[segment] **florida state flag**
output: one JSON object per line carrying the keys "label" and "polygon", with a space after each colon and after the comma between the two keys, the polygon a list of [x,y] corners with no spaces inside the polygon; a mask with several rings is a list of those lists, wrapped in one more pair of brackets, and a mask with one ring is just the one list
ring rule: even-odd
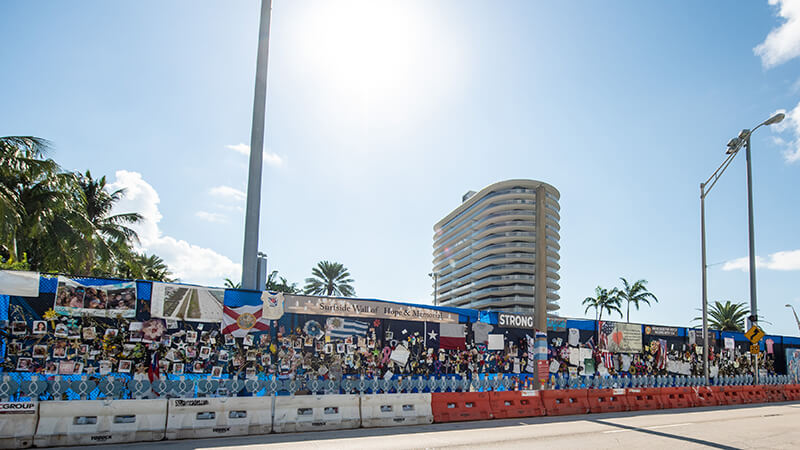
{"label": "florida state flag", "polygon": [[222,329],[222,334],[230,334],[236,337],[245,337],[249,332],[269,331],[269,319],[263,318],[263,304],[259,295],[242,292],[227,290],[224,299]]}

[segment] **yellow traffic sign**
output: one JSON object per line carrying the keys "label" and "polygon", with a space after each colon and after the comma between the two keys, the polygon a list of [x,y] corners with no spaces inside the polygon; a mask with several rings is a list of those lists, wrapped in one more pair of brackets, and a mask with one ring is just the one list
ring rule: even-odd
{"label": "yellow traffic sign", "polygon": [[759,346],[756,342],[756,344],[752,344],[750,347],[750,353],[753,354],[758,354],[759,352]]}
{"label": "yellow traffic sign", "polygon": [[754,325],[745,333],[745,337],[753,344],[758,343],[765,335],[764,331]]}

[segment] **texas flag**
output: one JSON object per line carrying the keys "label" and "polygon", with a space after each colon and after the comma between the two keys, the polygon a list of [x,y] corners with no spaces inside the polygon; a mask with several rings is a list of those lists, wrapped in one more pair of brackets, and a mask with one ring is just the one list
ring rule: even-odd
{"label": "texas flag", "polygon": [[253,293],[230,290],[226,290],[224,298],[222,330],[222,334],[230,334],[236,337],[245,337],[249,332],[269,331],[269,320],[263,317],[263,303],[261,299],[260,293]]}
{"label": "texas flag", "polygon": [[443,323],[439,325],[439,331],[440,335],[439,340],[439,347],[442,349],[451,349],[466,350],[466,326],[462,324],[449,324]]}

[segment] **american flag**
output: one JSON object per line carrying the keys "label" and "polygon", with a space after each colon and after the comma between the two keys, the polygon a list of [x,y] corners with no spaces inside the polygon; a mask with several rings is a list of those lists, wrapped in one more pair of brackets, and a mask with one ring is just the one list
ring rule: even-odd
{"label": "american flag", "polygon": [[586,346],[593,350],[594,350],[594,338],[593,336],[586,342]]}
{"label": "american flag", "polygon": [[657,369],[663,369],[666,367],[667,357],[667,342],[663,339],[659,339],[659,352],[657,358]]}
{"label": "american flag", "polygon": [[613,368],[612,354],[611,353],[607,351],[603,351],[602,354],[602,359],[603,363],[606,368],[611,369]]}
{"label": "american flag", "polygon": [[598,323],[599,331],[598,335],[599,343],[599,348],[604,349],[608,348],[608,336],[614,332],[614,322],[605,322],[601,321]]}

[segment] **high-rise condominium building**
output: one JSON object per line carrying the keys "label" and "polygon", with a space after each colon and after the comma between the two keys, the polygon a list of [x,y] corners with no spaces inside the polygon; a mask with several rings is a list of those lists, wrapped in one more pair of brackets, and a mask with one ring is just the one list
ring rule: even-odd
{"label": "high-rise condominium building", "polygon": [[434,225],[433,260],[434,294],[437,304],[444,306],[499,310],[511,312],[530,313],[534,311],[537,295],[550,314],[558,310],[559,268],[559,219],[559,191],[551,185],[535,180],[507,180],[490,185],[477,192],[469,191],[462,197],[462,204]]}

